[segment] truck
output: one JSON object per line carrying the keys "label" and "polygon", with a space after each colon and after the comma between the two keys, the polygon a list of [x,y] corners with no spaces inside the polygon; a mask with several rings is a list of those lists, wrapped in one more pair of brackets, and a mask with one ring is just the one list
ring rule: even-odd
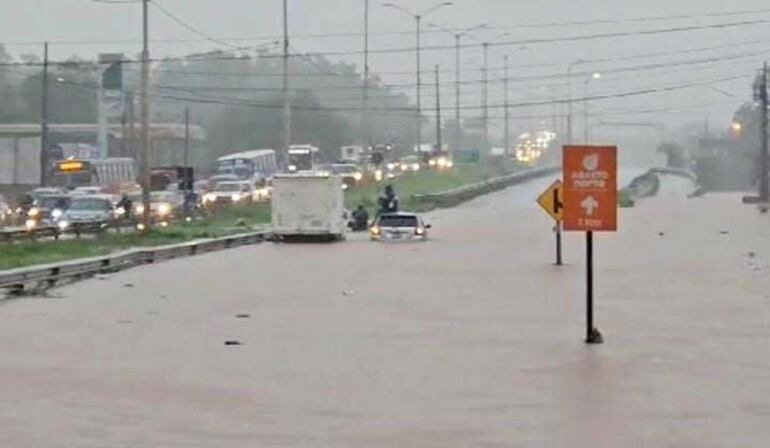
{"label": "truck", "polygon": [[337,241],[344,240],[347,229],[347,219],[344,203],[343,181],[340,176],[332,175],[322,175],[310,173],[284,174],[276,175],[273,181],[272,210],[272,218],[273,232],[278,238],[283,239],[294,237],[314,237]]}

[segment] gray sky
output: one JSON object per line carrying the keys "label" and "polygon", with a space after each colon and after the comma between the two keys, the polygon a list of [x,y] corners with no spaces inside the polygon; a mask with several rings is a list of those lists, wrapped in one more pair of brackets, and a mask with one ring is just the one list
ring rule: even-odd
{"label": "gray sky", "polygon": [[[604,71],[602,79],[588,85],[590,95],[613,94],[694,83],[696,87],[640,96],[594,101],[590,105],[592,113],[617,113],[623,121],[678,123],[709,118],[716,128],[726,124],[736,106],[748,96],[753,71],[768,54],[757,41],[770,38],[770,23],[655,35],[640,35],[607,39],[543,43],[497,47],[490,52],[490,104],[502,103],[501,68],[503,54],[511,55],[511,77],[536,78],[515,81],[510,84],[511,100],[516,103],[566,97],[565,79],[553,77],[564,73],[569,62],[578,59],[614,59],[607,62],[584,63],[575,72]],[[574,36],[609,32],[643,30],[770,19],[770,11],[707,17],[702,14],[770,8],[764,0],[648,0],[644,1],[564,0],[517,1],[513,0],[455,0],[455,5],[438,11],[426,20],[449,28],[474,26],[481,23],[502,28],[493,32],[479,32],[465,42],[474,43]],[[134,54],[140,47],[140,4],[98,4],[88,0],[28,0],[4,2],[0,16],[0,42],[6,42],[11,53],[39,52],[39,45],[30,42],[53,41],[53,57],[62,58],[73,54],[93,58],[98,52],[121,51]],[[277,38],[281,32],[281,0],[154,0],[186,22],[208,34],[241,45],[251,45]],[[362,40],[356,35],[340,37],[302,37],[317,34],[361,32],[363,0],[290,0],[292,42],[295,51],[359,51]],[[396,32],[412,30],[415,22],[394,9],[383,8],[380,1],[371,0],[371,49],[410,48],[415,40],[413,34]],[[200,38],[152,8],[153,55],[168,56],[212,49],[217,46]],[[371,65],[375,72],[406,72],[414,70],[414,53],[374,55]],[[629,19],[674,15],[696,16],[678,19],[550,27],[520,26],[552,22],[568,22],[605,19]],[[518,127],[534,126],[537,119],[521,119],[517,117],[563,114],[563,105],[513,109]],[[480,80],[481,48],[464,49],[463,76],[468,81]],[[424,58],[425,69],[437,64],[448,70],[454,67],[453,51],[425,51]],[[464,105],[471,108],[480,104],[481,83],[472,83],[464,88]],[[426,22],[425,46],[452,44],[450,37],[432,31]],[[391,0],[412,10],[424,10],[437,2],[425,0]],[[414,83],[411,73],[383,74],[385,83]],[[585,95],[582,74],[573,81],[576,98]],[[662,68],[623,72],[632,66],[660,64]],[[359,63],[360,54],[332,57]],[[450,86],[445,86],[447,104],[455,104]],[[691,62],[722,57],[730,58],[696,65]],[[455,79],[450,71],[443,79],[448,83]],[[477,110],[468,109],[467,115],[479,114]],[[62,44],[69,41],[85,41],[77,44]],[[188,42],[166,41],[179,38]],[[432,101],[429,91],[424,100]],[[495,109],[489,114],[500,115]]]}

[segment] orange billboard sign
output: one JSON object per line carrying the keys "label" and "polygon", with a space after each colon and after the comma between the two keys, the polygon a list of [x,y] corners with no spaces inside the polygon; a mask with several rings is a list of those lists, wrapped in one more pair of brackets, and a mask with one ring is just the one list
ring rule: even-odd
{"label": "orange billboard sign", "polygon": [[617,231],[618,200],[617,177],[617,148],[605,146],[565,146],[563,150],[564,216],[564,229],[568,231]]}

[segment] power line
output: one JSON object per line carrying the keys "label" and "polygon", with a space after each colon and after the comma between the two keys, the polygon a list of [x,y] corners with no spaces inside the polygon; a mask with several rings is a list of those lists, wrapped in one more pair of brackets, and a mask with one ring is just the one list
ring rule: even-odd
{"label": "power line", "polygon": [[[488,26],[487,30],[511,30],[578,27],[600,25],[620,25],[632,23],[641,23],[682,20],[752,15],[770,13],[770,8],[740,10],[693,14],[658,15],[654,16],[621,18],[617,19],[596,19],[580,21],[574,21],[523,23],[506,26]],[[244,37],[214,37],[207,35],[197,39],[167,38],[153,39],[153,43],[178,43],[208,41],[241,42],[281,39],[280,35],[268,35]],[[89,39],[69,40],[50,40],[52,45],[91,45],[135,43],[140,41],[136,39],[103,39],[99,40]],[[364,32],[354,31],[343,32],[298,34],[293,36],[294,40],[303,39],[358,37],[362,36]],[[414,35],[414,30],[397,30],[395,31],[369,32],[373,36]],[[3,43],[10,46],[40,46],[44,41],[11,41]],[[132,4],[141,3],[141,0],[91,0],[98,3],[115,4]],[[424,30],[423,34],[441,34],[440,30]],[[465,28],[446,28],[451,32],[462,32]]]}
{"label": "power line", "polygon": [[[541,44],[560,42],[570,42],[636,36],[645,36],[706,30],[711,29],[725,29],[770,24],[770,19],[752,20],[703,25],[695,25],[644,30],[612,32],[545,38],[537,38],[503,41],[489,41],[488,45],[494,47]],[[291,54],[290,57],[299,58],[326,56],[352,56],[361,54],[362,50],[346,50],[346,51],[312,52],[301,54]],[[415,51],[414,47],[371,49],[370,54],[388,54],[411,53]],[[208,61],[227,61],[252,60],[253,56],[233,55],[207,58]],[[435,45],[433,46],[423,46],[421,50],[430,51],[441,51],[455,48],[455,45]],[[162,62],[187,61],[190,57],[175,57],[151,59],[151,62]],[[5,63],[0,66],[39,66],[43,63]],[[271,54],[265,54],[258,56],[263,59],[280,59],[283,55]],[[116,62],[127,64],[136,64],[141,61],[131,59]],[[477,44],[461,44],[461,48],[474,48],[480,46]]]}

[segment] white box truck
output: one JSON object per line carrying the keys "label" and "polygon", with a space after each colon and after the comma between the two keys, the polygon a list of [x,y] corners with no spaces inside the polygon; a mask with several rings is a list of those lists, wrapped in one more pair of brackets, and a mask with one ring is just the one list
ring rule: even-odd
{"label": "white box truck", "polygon": [[344,204],[344,194],[342,177],[331,175],[326,176],[311,174],[281,174],[274,177],[272,188],[272,221],[274,234],[279,238],[294,237],[316,237],[343,240],[347,230],[347,219]]}

